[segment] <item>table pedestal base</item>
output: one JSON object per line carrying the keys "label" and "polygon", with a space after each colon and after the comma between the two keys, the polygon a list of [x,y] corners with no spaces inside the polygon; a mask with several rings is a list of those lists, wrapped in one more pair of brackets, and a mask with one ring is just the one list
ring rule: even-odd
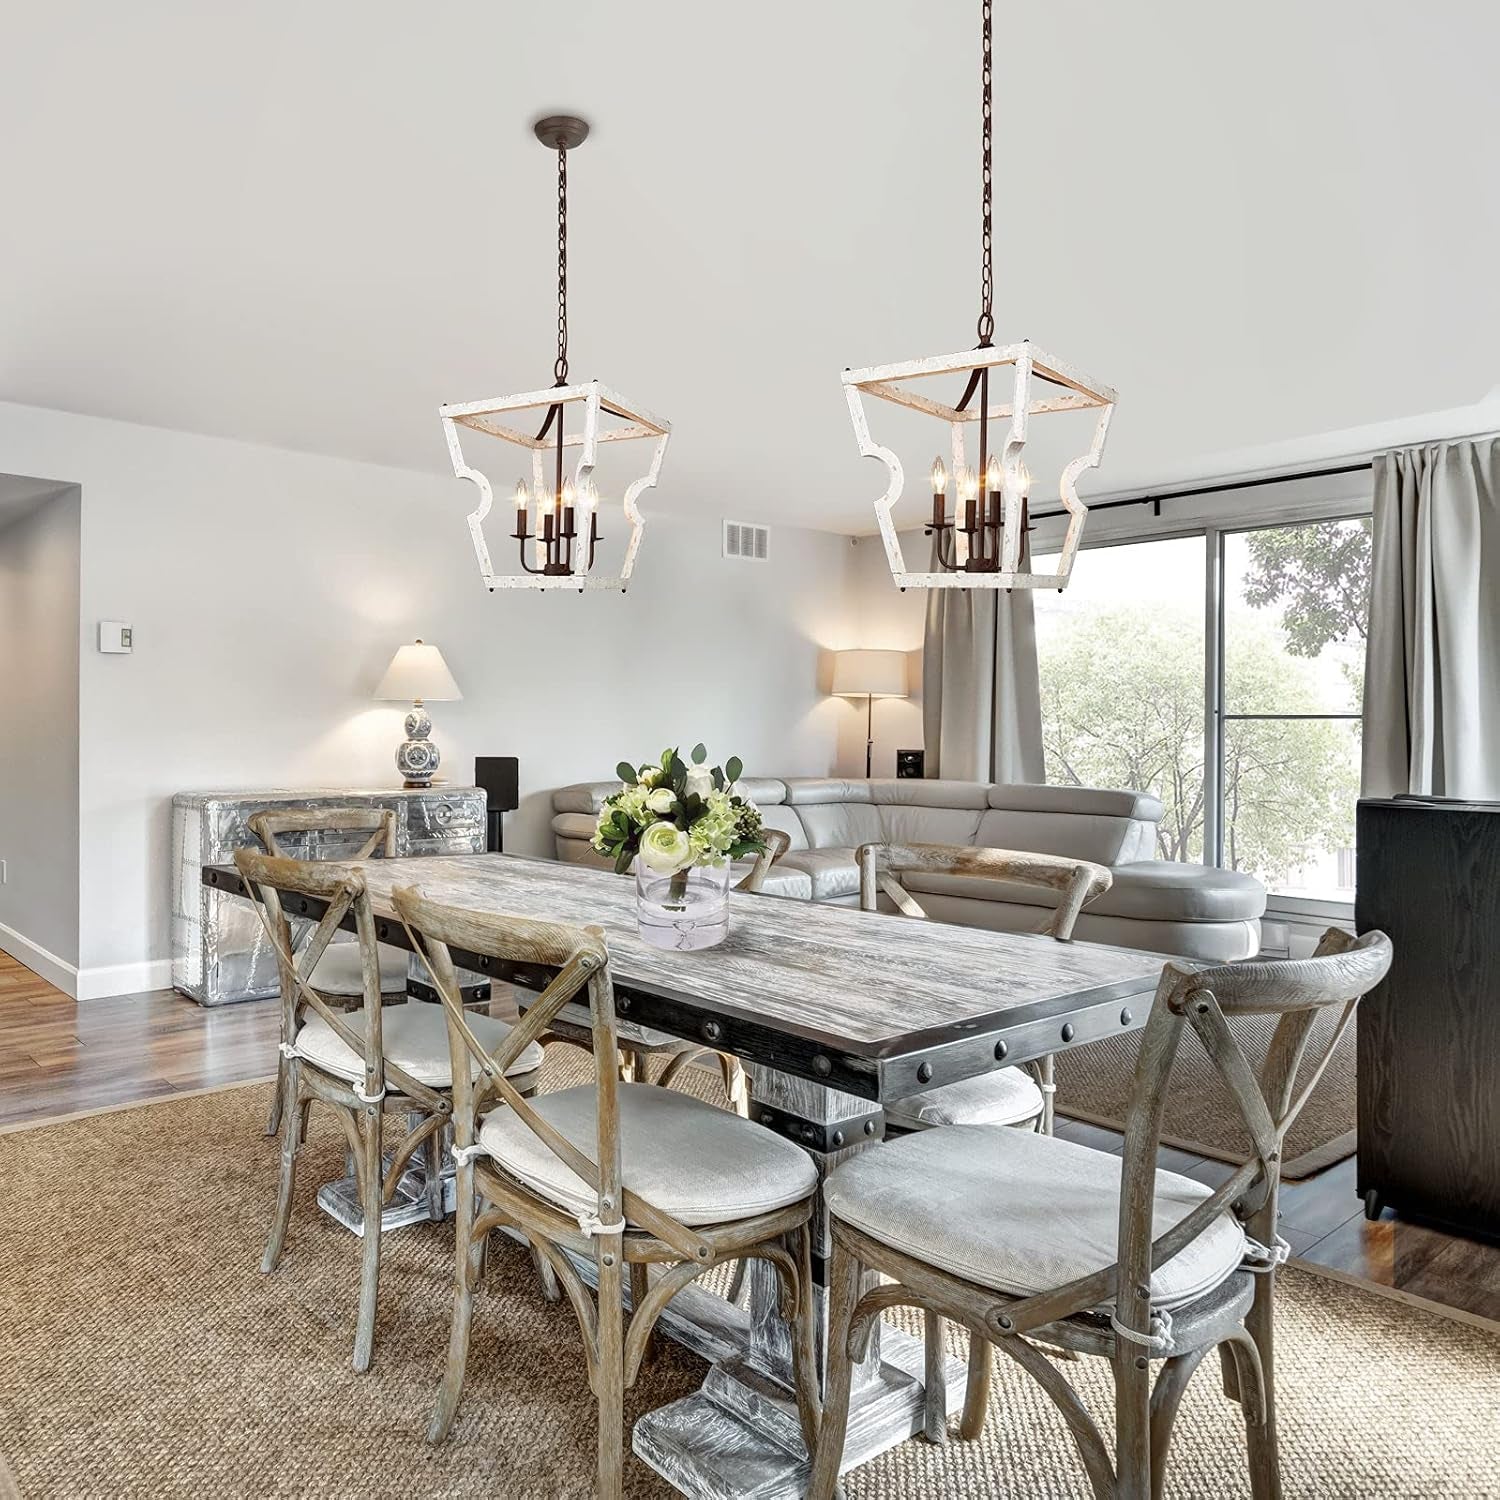
{"label": "table pedestal base", "polygon": [[[424,1152],[419,1150],[413,1161],[401,1175],[391,1202],[381,1213],[382,1234],[417,1223],[431,1222]],[[316,1197],[319,1207],[344,1228],[363,1238],[364,1216],[357,1180],[350,1164],[346,1162],[346,1176],[319,1187]],[[454,1214],[456,1202],[455,1166],[450,1151],[452,1133],[449,1125],[441,1134],[441,1218]],[[382,1157],[382,1175],[389,1170],[393,1157],[390,1152]],[[416,1114],[409,1123],[413,1129],[424,1117]]]}
{"label": "table pedestal base", "polygon": [[[738,1355],[715,1364],[699,1392],[642,1416],[631,1434],[633,1452],[677,1489],[694,1500],[720,1500],[730,1495],[748,1500],[802,1500],[811,1474],[791,1390]],[[843,1468],[855,1467],[924,1430],[923,1348],[920,1342],[888,1327],[882,1331],[880,1368],[852,1394]],[[947,1372],[950,1405],[962,1402],[966,1371],[958,1361],[949,1360]]]}

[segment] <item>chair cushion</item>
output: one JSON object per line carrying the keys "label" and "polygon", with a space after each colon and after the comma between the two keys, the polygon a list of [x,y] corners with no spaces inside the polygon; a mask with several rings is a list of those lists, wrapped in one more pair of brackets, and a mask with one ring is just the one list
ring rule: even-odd
{"label": "chair cushion", "polygon": [[[677,1091],[648,1084],[621,1084],[618,1090],[622,1179],[626,1187],[687,1225],[704,1225],[745,1219],[797,1202],[813,1190],[817,1175],[805,1151],[761,1126]],[[490,1113],[480,1126],[479,1141],[491,1157],[530,1189],[573,1214],[591,1214],[597,1210],[597,1193],[566,1166],[512,1110],[504,1106]],[[592,1160],[597,1156],[596,1090],[590,1085],[539,1095],[532,1103],[537,1113]]]}
{"label": "chair cushion", "polygon": [[[382,1009],[382,1043],[385,1056],[419,1081],[435,1088],[451,1088],[452,1074],[447,1028],[442,1004],[414,1001]],[[298,1032],[295,1044],[298,1054],[327,1072],[355,1083],[364,1079],[364,1058],[350,1049],[321,1016],[312,1013]],[[509,1032],[510,1027],[497,1019],[468,1012],[469,1023],[480,1043],[492,1052]],[[507,1071],[507,1077],[534,1072],[543,1063],[543,1048],[534,1042],[527,1046]],[[359,1011],[346,1018],[351,1029],[362,1036],[365,1016]]]}
{"label": "chair cushion", "polygon": [[[859,887],[859,874],[853,846],[793,850],[783,856],[773,868],[773,873],[790,870],[801,872],[810,878],[812,899],[820,901],[843,896],[857,895]],[[865,809],[873,815],[874,809]]]}
{"label": "chair cushion", "polygon": [[[967,1280],[1017,1297],[1050,1289],[1113,1264],[1117,1257],[1121,1159],[1088,1147],[1037,1134],[993,1125],[963,1125],[922,1131],[861,1153],[832,1174],[825,1187],[831,1213],[882,1243]],[[1227,1210],[1179,1254],[1152,1272],[1152,1306],[1168,1310],[1201,1296],[1226,1279],[1243,1260],[1246,1237]],[[1158,1237],[1212,1193],[1207,1186],[1170,1172],[1157,1171],[1153,1235]]]}
{"label": "chair cushion", "polygon": [[[346,997],[363,994],[363,984],[359,942],[336,942],[329,944],[315,965],[309,981],[313,989],[323,993]],[[408,954],[404,951],[381,943],[377,945],[380,971],[381,993],[406,993],[408,973]]]}
{"label": "chair cushion", "polygon": [[1037,1118],[1045,1107],[1041,1089],[1027,1072],[1017,1067],[1009,1067],[894,1101],[885,1108],[887,1122],[903,1130],[918,1130],[936,1126],[974,1124],[1014,1125]]}

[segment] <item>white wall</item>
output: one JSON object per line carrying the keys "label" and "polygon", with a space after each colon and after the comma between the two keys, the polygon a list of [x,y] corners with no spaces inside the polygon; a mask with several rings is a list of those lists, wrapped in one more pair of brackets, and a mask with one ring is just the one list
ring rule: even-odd
{"label": "white wall", "polygon": [[548,788],[610,773],[618,759],[654,756],[666,742],[705,740],[716,758],[739,754],[751,773],[827,774],[833,767],[841,706],[818,690],[821,653],[848,640],[852,593],[847,539],[778,527],[767,565],[721,560],[718,512],[651,520],[629,594],[487,593],[480,584],[464,520],[474,492],[461,481],[0,403],[0,467],[82,484],[82,621],[87,645],[100,617],[134,625],[133,656],[82,655],[80,731],[81,993],[117,993],[164,984],[168,954],[170,796],[180,789],[396,784],[392,758],[404,709],[368,697],[395,647],[418,634],[440,646],[467,697],[432,709],[447,776],[467,782],[476,752],[520,756],[522,809],[508,821],[508,849],[550,853]]}
{"label": "white wall", "polygon": [[6,882],[0,885],[0,944],[56,983],[69,987],[78,957],[79,928],[79,494],[71,488],[22,515],[0,523],[0,858],[6,862]]}

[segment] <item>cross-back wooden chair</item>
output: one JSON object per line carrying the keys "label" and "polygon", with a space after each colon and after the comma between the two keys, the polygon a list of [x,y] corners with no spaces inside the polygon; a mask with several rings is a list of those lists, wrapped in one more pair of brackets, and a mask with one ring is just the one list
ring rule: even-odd
{"label": "cross-back wooden chair", "polygon": [[[792,1326],[800,1413],[809,1453],[814,1445],[818,1410],[809,1232],[816,1173],[801,1149],[753,1123],[675,1091],[619,1080],[610,962],[601,931],[435,904],[413,889],[399,889],[393,899],[445,1005],[454,1064],[454,1153],[458,1166],[455,1296],[448,1362],[428,1434],[434,1442],[447,1435],[456,1414],[464,1377],[475,1287],[488,1233],[503,1224],[518,1230],[550,1266],[569,1298],[582,1330],[588,1378],[598,1404],[598,1495],[620,1495],[623,1459],[623,1393],[638,1374],[653,1327],[674,1294],[722,1261],[755,1256],[773,1264],[781,1281],[783,1314]],[[555,976],[500,1048],[485,1047],[459,1002],[451,952],[452,948],[555,969]],[[556,1014],[576,997],[586,998],[593,1030],[594,1082],[524,1100],[505,1075],[518,1050],[545,1033]],[[591,1295],[571,1256],[593,1263],[598,1296]],[[628,1326],[623,1312],[626,1276],[632,1293]]]}
{"label": "cross-back wooden chair", "polygon": [[[308,1113],[314,1101],[330,1106],[344,1131],[363,1209],[361,1286],[354,1359],[355,1370],[366,1371],[372,1355],[378,1286],[382,1212],[418,1149],[425,1150],[429,1215],[443,1218],[441,1133],[451,1116],[449,1051],[441,1006],[416,1003],[386,1008],[382,999],[375,923],[363,874],[357,867],[329,861],[291,859],[242,848],[235,852],[235,864],[246,884],[259,894],[258,909],[277,958],[281,984],[283,1091],[281,1161],[277,1200],[261,1269],[269,1275],[280,1263],[290,1219],[298,1152],[305,1138]],[[311,982],[333,936],[347,917],[354,921],[363,985],[360,1008],[352,1011],[330,1002]],[[293,952],[283,894],[311,897],[328,905],[298,953]],[[383,1173],[383,1118],[402,1113],[414,1120]],[[533,1088],[543,1055],[536,1047],[518,1054],[515,1063],[519,1086]],[[477,1016],[474,1022],[494,1044],[509,1032],[502,1022]]]}
{"label": "cross-back wooden chair", "polygon": [[[327,859],[318,840],[309,852],[307,837],[283,846],[280,835],[333,835],[338,859],[352,861],[378,856],[392,859],[396,853],[396,818],[391,810],[358,806],[323,808],[271,808],[258,811],[247,820],[247,826],[270,856]],[[308,981],[324,997],[334,997],[337,1003],[358,1006],[363,992],[363,971],[356,943],[330,942]],[[383,943],[379,948],[381,991],[389,995],[404,995],[406,988],[406,954]],[[278,1083],[269,1112],[265,1134],[275,1136],[280,1126],[288,1063],[283,1055],[278,1064]],[[362,834],[367,835],[361,843],[354,842]]]}
{"label": "cross-back wooden chair", "polygon": [[[1113,880],[1107,868],[1081,859],[970,846],[870,843],[858,849],[861,910],[877,911],[880,895],[886,896],[903,916],[926,920],[927,912],[901,879],[903,875],[958,877],[1034,887],[1057,893],[1057,904],[1044,914],[1035,930],[1060,942],[1071,941],[1074,926],[1083,906],[1108,890]],[[994,1123],[1032,1125],[1050,1134],[1053,1123],[1053,1064],[1050,1056],[1021,1068],[1002,1068],[980,1078],[934,1089],[894,1103],[887,1109],[887,1131],[911,1131],[941,1124]]]}
{"label": "cross-back wooden chair", "polygon": [[[900,877],[913,874],[991,880],[1056,892],[1059,900],[1040,921],[1035,931],[1061,942],[1071,941],[1075,922],[1085,903],[1108,890],[1113,880],[1107,868],[1078,859],[973,846],[872,843],[858,848],[861,910],[876,911],[882,894],[906,917],[927,920],[927,913]],[[885,1115],[887,1138],[944,1125],[992,1124],[1035,1129],[1050,1135],[1053,1129],[1055,1088],[1053,1059],[1050,1055],[1024,1065],[1001,1068],[979,1077],[931,1089],[886,1105]],[[924,1432],[929,1441],[942,1444],[947,1438],[947,1391],[939,1374],[946,1361],[946,1335],[941,1317],[930,1310],[925,1315],[927,1381]],[[987,1351],[971,1347],[971,1361],[987,1361]]]}
{"label": "cross-back wooden chair", "polygon": [[[1001,1349],[1039,1382],[1067,1422],[1098,1500],[1158,1500],[1163,1491],[1173,1424],[1190,1377],[1210,1349],[1220,1349],[1226,1392],[1243,1406],[1254,1500],[1279,1498],[1273,1321],[1276,1270],[1288,1251],[1276,1234],[1281,1144],[1365,994],[1386,974],[1391,943],[1378,931],[1356,938],[1330,929],[1313,958],[1196,968],[1167,962],[1144,1032],[1121,1158],[1052,1137],[991,1127],[952,1127],[916,1134],[858,1157],[834,1173],[826,1186],[833,1238],[827,1397],[809,1496],[827,1500],[834,1490],[844,1440],[851,1372],[875,1316],[900,1304],[933,1309],[968,1326],[976,1347]],[[1246,1158],[1217,1190],[1155,1166],[1172,1065],[1187,1027],[1197,1035],[1233,1098],[1253,1144]],[[1114,1454],[1075,1390],[1038,1343],[1110,1360],[1115,1390]],[[1248,1014],[1280,1017],[1258,1080],[1228,1023]],[[977,1375],[972,1363],[961,1433],[978,1436],[988,1398],[989,1363]],[[1306,1056],[1318,1016],[1337,1006],[1338,1020],[1317,1058]],[[865,1272],[879,1272],[891,1282],[862,1291]]]}

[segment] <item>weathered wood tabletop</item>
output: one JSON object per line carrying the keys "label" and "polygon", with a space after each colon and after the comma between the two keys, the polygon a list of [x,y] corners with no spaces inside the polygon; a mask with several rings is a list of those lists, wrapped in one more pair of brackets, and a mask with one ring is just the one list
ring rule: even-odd
{"label": "weathered wood tabletop", "polygon": [[[634,882],[581,866],[495,854],[361,861],[383,941],[408,946],[389,899],[393,889],[412,884],[434,899],[479,909],[604,928],[622,1017],[873,1100],[886,1100],[1139,1027],[1165,960],[1161,954],[860,912],[856,909],[732,892],[729,936],[721,946],[691,953],[648,947],[636,933]],[[476,956],[454,955],[462,966],[537,989],[547,976]],[[203,876],[210,885],[240,887],[233,867],[213,867]]]}

